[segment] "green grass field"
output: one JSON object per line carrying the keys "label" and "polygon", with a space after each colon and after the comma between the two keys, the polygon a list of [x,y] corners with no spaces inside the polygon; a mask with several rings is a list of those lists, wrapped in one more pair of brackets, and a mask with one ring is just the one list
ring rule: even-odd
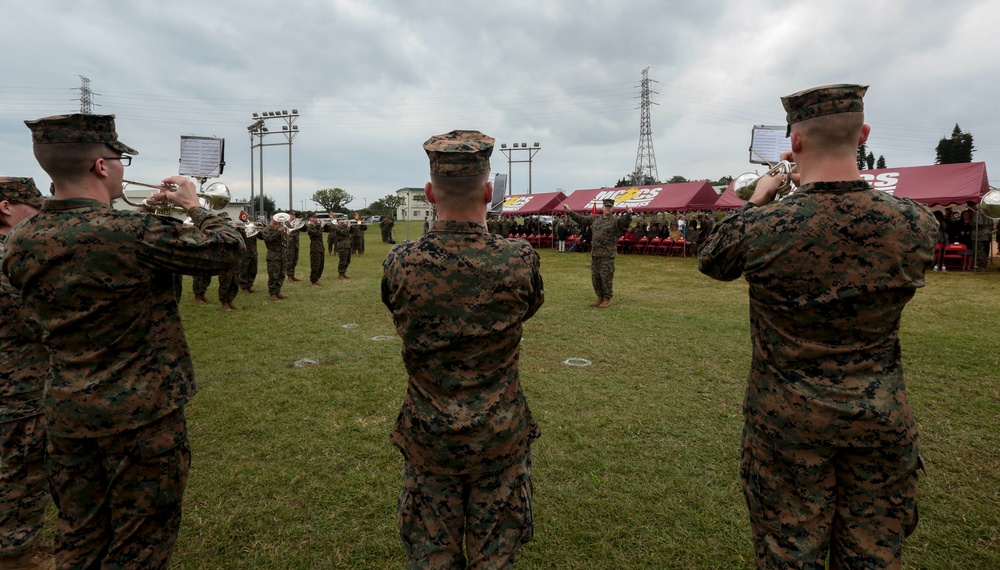
{"label": "green grass field", "polygon": [[[544,435],[534,446],[535,540],[521,550],[519,569],[711,569],[752,568],[752,555],[746,511],[738,480],[741,410],[750,350],[746,282],[719,283],[698,273],[695,258],[618,256],[613,308],[593,309],[587,254],[541,252],[546,304],[525,326],[520,369],[523,386]],[[400,357],[401,344],[378,292],[386,249],[374,225],[368,231],[366,255],[353,258],[348,281],[336,280],[336,257],[327,257],[322,287],[286,282],[287,301],[269,302],[262,261],[255,294],[236,297],[240,311],[224,314],[216,304],[194,306],[188,277],[181,307],[201,391],[187,409],[194,460],[185,502],[185,516],[172,567],[185,569],[310,568],[384,569],[406,566],[394,518],[402,460],[387,440],[408,381]],[[1000,569],[1000,361],[995,345],[1000,275],[993,267],[989,273],[933,273],[905,311],[901,335],[911,401],[921,427],[921,445],[928,472],[921,479],[919,528],[905,545],[906,568]],[[396,239],[418,236],[419,228],[396,224]],[[298,276],[308,276],[308,244],[304,237]],[[300,359],[316,359],[318,366],[294,368]],[[590,360],[589,367],[563,364],[571,358]],[[215,300],[215,279],[208,298]]]}

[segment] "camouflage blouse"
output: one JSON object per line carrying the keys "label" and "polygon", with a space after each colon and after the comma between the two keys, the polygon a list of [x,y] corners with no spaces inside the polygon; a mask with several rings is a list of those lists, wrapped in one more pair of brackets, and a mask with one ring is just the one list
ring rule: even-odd
{"label": "camouflage blouse", "polygon": [[[10,422],[41,414],[43,388],[49,372],[49,356],[40,339],[41,331],[24,307],[19,294],[4,276],[0,275],[0,423]],[[0,259],[4,252],[4,236],[0,235]]]}
{"label": "camouflage blouse", "polygon": [[838,446],[904,445],[916,438],[916,428],[906,394],[898,334],[903,307],[924,283],[924,272],[932,261],[938,228],[931,211],[921,204],[872,189],[863,180],[807,184],[785,199],[759,208],[749,203],[725,217],[699,251],[699,269],[709,277],[729,281],[744,275],[749,286],[752,363],[744,410],[748,428],[758,434],[790,444]]}
{"label": "camouflage blouse", "polygon": [[517,369],[523,322],[535,314],[545,300],[538,256],[526,241],[508,239],[487,232],[486,226],[478,223],[437,221],[425,237],[392,247],[384,264],[382,300],[391,313],[403,343],[402,357],[409,375],[408,390],[390,439],[416,471],[455,474],[483,473],[499,470],[521,459],[540,432],[522,392]]}
{"label": "camouflage blouse", "polygon": [[195,393],[193,367],[174,294],[173,274],[218,274],[237,265],[245,247],[239,233],[222,219],[199,207],[188,211],[194,225],[186,225],[173,218],[142,213],[117,211],[97,200],[79,199],[48,200],[38,214],[16,227],[8,239],[3,271],[20,294],[33,319],[39,323],[51,360],[51,386],[47,391],[44,404],[51,434],[66,437],[99,437],[146,425],[185,404]]}
{"label": "camouflage blouse", "polygon": [[617,240],[631,223],[631,215],[612,216],[607,218],[600,214],[594,215],[583,215],[572,212],[567,212],[570,218],[582,226],[590,225],[592,229],[592,257],[615,257],[617,250]]}

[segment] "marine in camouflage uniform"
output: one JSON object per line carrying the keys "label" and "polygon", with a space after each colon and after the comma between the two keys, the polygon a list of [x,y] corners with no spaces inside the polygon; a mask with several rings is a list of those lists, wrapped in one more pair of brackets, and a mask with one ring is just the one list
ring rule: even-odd
{"label": "marine in camouflage uniform", "polygon": [[183,407],[195,395],[194,371],[174,293],[172,275],[176,272],[193,275],[218,273],[238,264],[244,245],[238,233],[218,216],[200,207],[192,180],[177,175],[163,181],[178,186],[175,192],[155,192],[152,199],[166,199],[186,210],[193,226],[169,217],[115,210],[109,203],[122,195],[123,153],[137,153],[117,140],[113,116],[76,114],[29,121],[36,159],[55,182],[56,194],[36,215],[17,226],[9,237],[2,271],[19,292],[30,315],[43,330],[42,339],[53,363],[43,403],[49,431],[47,467],[51,493],[59,512],[55,538],[56,560],[60,568],[166,568],[181,521],[181,505],[191,459]]}
{"label": "marine in camouflage uniform", "polygon": [[244,239],[245,249],[244,254],[239,267],[239,288],[250,295],[254,292],[252,287],[256,279],[259,260],[258,247],[257,243],[259,239],[262,239],[262,235],[259,231],[252,236],[248,236],[245,226],[241,233]]}
{"label": "marine in camouflage uniform", "polygon": [[338,256],[338,279],[350,279],[346,274],[348,268],[351,260],[351,229],[349,223],[333,223],[331,231],[336,240],[335,245],[336,252]]}
{"label": "marine in camouflage uniform", "polygon": [[[41,330],[23,305],[19,292],[0,274],[0,568],[37,568],[54,567],[51,553],[35,552],[44,523],[45,510],[50,498],[45,468],[46,422],[43,412],[43,388],[49,372],[49,355],[41,341]],[[13,226],[34,213],[42,206],[42,196],[31,178],[3,177],[0,181],[0,260],[4,254],[6,236]]]}
{"label": "marine in camouflage uniform", "polygon": [[389,217],[385,217],[380,220],[379,225],[381,233],[382,243],[389,243],[388,227],[389,221]]}
{"label": "marine in camouflage uniform", "polygon": [[352,253],[360,255],[364,255],[365,241],[365,233],[368,229],[367,225],[359,222],[351,226],[351,243]]}
{"label": "marine in camouflage uniform", "polygon": [[[302,281],[295,276],[295,270],[298,262],[300,246],[300,237],[299,233],[302,229],[301,227],[296,229],[289,229],[287,233],[287,246],[285,252],[285,263],[284,272],[289,281],[294,282]],[[290,212],[291,216],[289,222],[295,219],[294,213]]]}
{"label": "marine in camouflage uniform", "polygon": [[613,282],[615,270],[616,247],[617,239],[631,223],[631,217],[632,209],[628,207],[626,215],[616,217],[612,215],[614,204],[614,199],[604,199],[602,203],[603,211],[601,215],[581,215],[574,212],[564,205],[564,209],[572,220],[581,226],[590,226],[592,230],[591,264],[592,282],[597,299],[591,306],[603,308],[610,307],[613,291]]}
{"label": "marine in camouflage uniform", "polygon": [[981,211],[977,202],[971,201],[966,204],[974,213],[972,224],[974,252],[972,252],[976,268],[982,270],[986,269],[989,260],[993,229],[993,220]]}
{"label": "marine in camouflage uniform", "polygon": [[[227,312],[238,309],[233,302],[237,295],[239,288],[238,282],[240,269],[246,256],[241,256],[239,263],[230,269],[218,274],[218,297],[222,310]],[[222,211],[219,215],[236,229],[244,243],[244,254],[246,241],[245,230],[230,220],[229,214]]]}
{"label": "marine in camouflage uniform", "polygon": [[283,226],[272,220],[268,226],[262,229],[260,234],[265,244],[266,250],[265,260],[268,279],[268,290],[271,300],[278,300],[286,298],[281,291],[284,282],[285,252],[288,243],[286,231]]}
{"label": "marine in camouflage uniform", "polygon": [[[741,476],[759,568],[823,568],[828,556],[830,568],[899,568],[903,539],[916,525],[918,435],[905,388],[898,331],[903,307],[924,284],[924,271],[931,265],[939,226],[927,207],[871,188],[857,172],[856,147],[867,138],[862,99],[867,86],[841,85],[811,89],[783,98],[792,136],[791,149],[805,183],[782,201],[772,201],[783,177],[763,177],[749,202],[723,219],[699,250],[699,270],[716,280],[735,280],[742,274],[748,283],[753,354],[746,395]],[[825,168],[817,175],[815,165]]]}
{"label": "marine in camouflage uniform", "polygon": [[[431,163],[431,182],[425,187],[431,201],[437,204],[440,218],[425,237],[391,248],[383,267],[382,298],[403,341],[403,359],[409,375],[408,390],[390,439],[404,457],[403,486],[398,505],[400,530],[410,569],[510,568],[521,545],[533,537],[530,443],[541,434],[521,390],[517,366],[523,322],[535,314],[545,300],[537,255],[525,240],[510,240],[488,232],[485,224],[486,204],[493,186],[487,181],[493,139],[474,131],[455,131],[429,139],[424,146]],[[483,208],[479,216],[467,214],[470,202]]]}
{"label": "marine in camouflage uniform", "polygon": [[314,214],[310,213],[308,222],[305,227],[310,243],[310,283],[314,286],[318,287],[318,281],[322,276],[325,264],[323,238],[323,234],[331,232],[331,224],[321,224]]}

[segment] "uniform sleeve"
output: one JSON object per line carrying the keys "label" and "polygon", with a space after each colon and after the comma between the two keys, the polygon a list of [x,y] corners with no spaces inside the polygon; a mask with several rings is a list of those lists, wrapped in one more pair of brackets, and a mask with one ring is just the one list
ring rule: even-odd
{"label": "uniform sleeve", "polygon": [[571,219],[581,226],[587,225],[590,223],[589,216],[580,215],[575,212],[571,211],[567,211],[567,213]]}
{"label": "uniform sleeve", "polygon": [[544,302],[544,289],[542,277],[540,271],[540,262],[538,254],[533,250],[530,252],[531,274],[531,291],[528,301],[528,309],[524,317],[524,321],[530,318],[537,312]]}
{"label": "uniform sleeve", "polygon": [[704,274],[714,279],[725,281],[731,281],[741,277],[744,268],[746,247],[745,242],[745,216],[749,209],[757,207],[749,203],[726,216],[714,229],[699,249],[699,270]]}
{"label": "uniform sleeve", "polygon": [[221,218],[202,208],[193,208],[189,211],[193,224],[187,225],[167,216],[147,215],[138,235],[140,246],[140,261],[174,272],[195,275],[220,273],[231,269],[238,265],[245,249],[244,241],[237,230]]}

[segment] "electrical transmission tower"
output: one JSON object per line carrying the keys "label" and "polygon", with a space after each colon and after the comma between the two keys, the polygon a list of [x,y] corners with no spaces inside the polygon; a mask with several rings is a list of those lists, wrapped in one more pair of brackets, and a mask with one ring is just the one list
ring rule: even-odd
{"label": "electrical transmission tower", "polygon": [[650,81],[656,81],[648,78],[648,67],[642,70],[640,135],[633,179],[633,184],[640,185],[659,182],[653,146],[650,113],[650,94],[657,92],[649,90]]}
{"label": "electrical transmission tower", "polygon": [[90,88],[90,79],[81,75],[79,76],[81,80],[80,95],[80,113],[85,114],[93,114],[93,93]]}

